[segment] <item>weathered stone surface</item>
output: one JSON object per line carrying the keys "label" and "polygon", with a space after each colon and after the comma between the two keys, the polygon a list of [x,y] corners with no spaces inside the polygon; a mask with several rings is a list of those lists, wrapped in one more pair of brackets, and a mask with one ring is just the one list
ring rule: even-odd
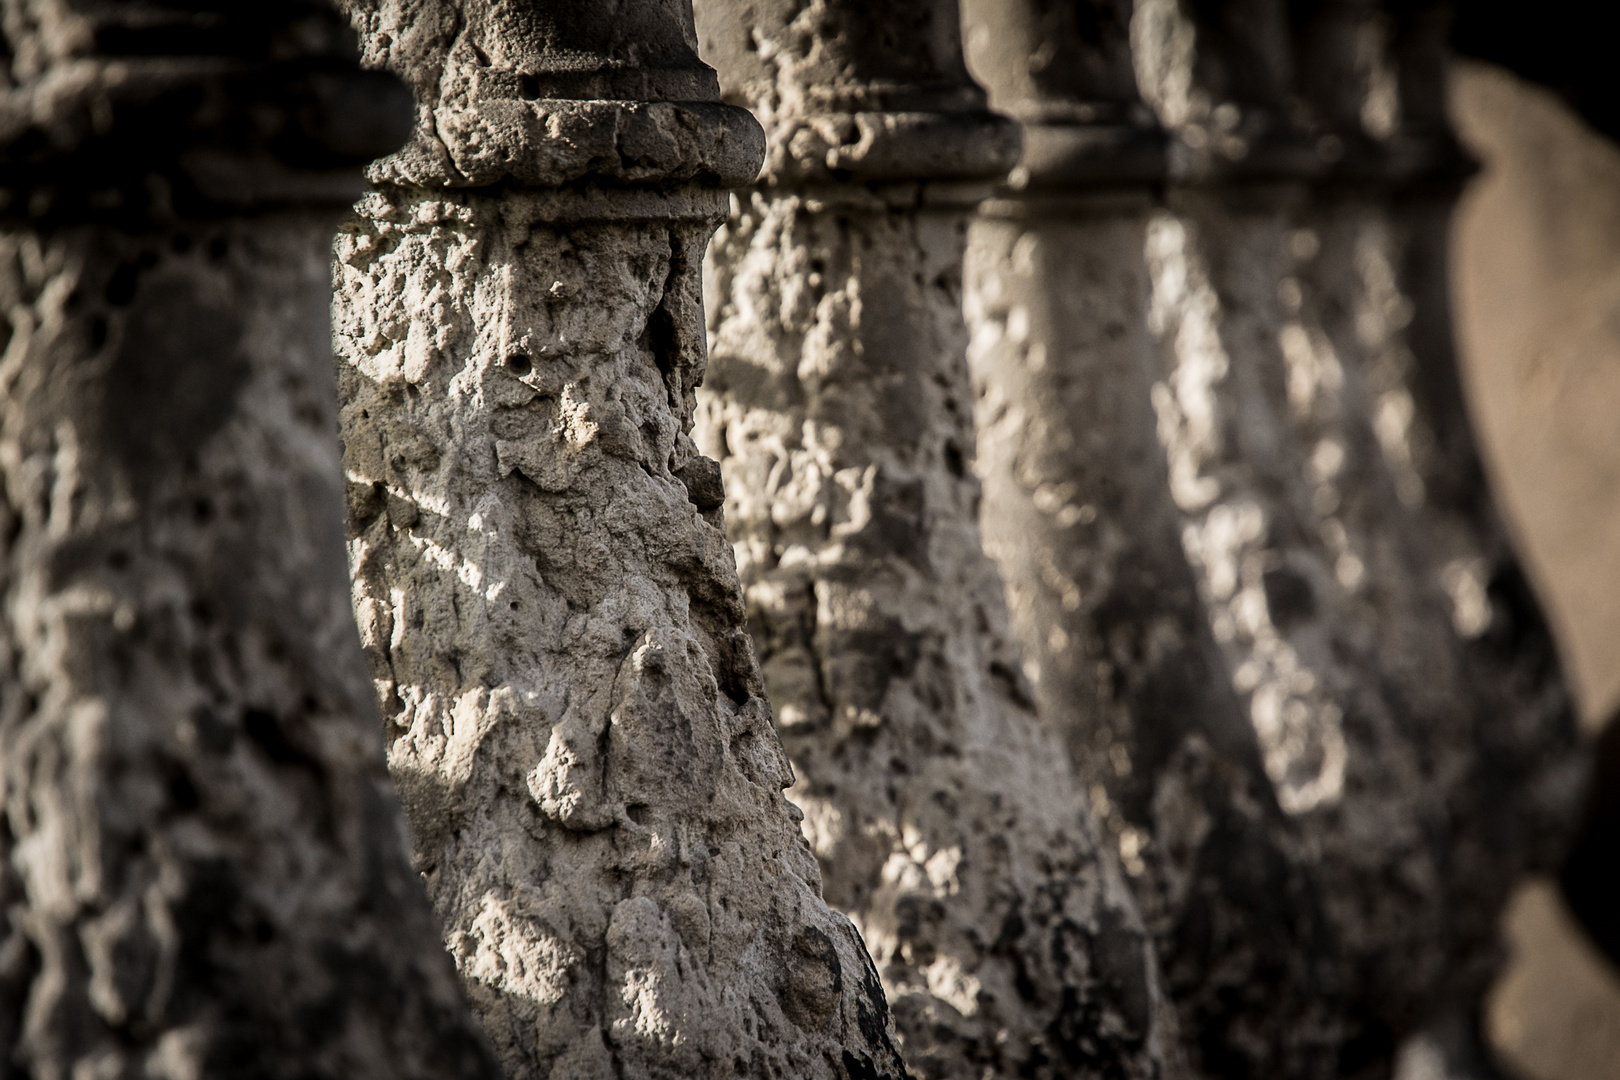
{"label": "weathered stone surface", "polygon": [[345,0],[362,40],[364,61],[397,72],[414,90],[418,105],[416,135],[402,150],[372,165],[371,180],[421,186],[484,187],[508,181],[547,188],[586,179],[662,185],[686,181],[736,183],[753,179],[763,144],[758,126],[743,112],[720,104],[714,71],[699,60],[691,38],[691,15],[670,0],[551,4],[432,0]]}
{"label": "weathered stone surface", "polygon": [[[1012,163],[1013,140],[961,69],[954,4],[733,4],[699,3],[699,35],[728,95],[753,107],[772,137],[762,186],[740,191],[709,255],[711,364],[699,397],[699,445],[718,458],[726,481],[726,519],[747,593],[751,629],[798,781],[790,794],[803,810],[831,902],[857,920],[878,962],[910,1068],[927,1077],[1154,1077],[1174,1066],[1174,1032],[1142,921],[1057,740],[1036,719],[1006,628],[1002,587],[980,545],[960,278],[966,219],[971,206],[948,182],[994,178]],[[835,150],[808,133],[847,131]],[[926,151],[910,140],[931,131]]]}
{"label": "weathered stone surface", "polygon": [[1303,842],[1276,804],[1256,743],[1230,682],[1186,555],[1150,400],[1158,361],[1147,319],[1150,290],[1143,241],[1166,165],[1161,132],[1136,95],[1128,38],[1129,5],[984,2],[963,5],[969,64],[991,91],[993,105],[1021,118],[1030,148],[1004,190],[983,206],[969,236],[967,299],[984,499],[980,515],[986,544],[1008,583],[1009,605],[1042,716],[1063,738],[1110,843],[1118,848],[1151,930],[1192,1064],[1209,1076],[1324,1076],[1336,1070],[1347,1027],[1344,975],[1310,874]]}
{"label": "weathered stone surface", "polygon": [[[1389,1043],[1452,1010],[1436,1030],[1465,1030],[1493,963],[1496,919],[1514,876],[1556,857],[1580,781],[1569,701],[1544,621],[1503,536],[1479,467],[1452,356],[1444,249],[1445,220],[1461,172],[1439,100],[1445,22],[1439,5],[1403,6],[1387,24],[1357,5],[1321,5],[1317,16],[1337,25],[1295,24],[1293,47],[1317,59],[1339,52],[1339,70],[1365,67],[1361,109],[1296,90],[1312,108],[1290,110],[1316,157],[1292,189],[1267,183],[1276,171],[1228,171],[1225,183],[1184,190],[1149,230],[1150,324],[1164,346],[1164,376],[1153,392],[1186,547],[1280,803],[1306,837],[1334,938],[1350,964],[1356,993]],[[1371,58],[1352,59],[1370,36]],[[1282,116],[1284,102],[1257,103]]]}
{"label": "weathered stone surface", "polygon": [[1299,838],[1283,818],[1211,638],[1169,507],[1162,457],[1155,461],[1145,328],[1141,247],[1144,218],[1082,211],[1073,218],[985,219],[975,223],[969,265],[986,499],[982,515],[988,545],[1009,582],[1011,608],[1043,715],[1059,728],[1158,939],[1168,990],[1178,1001],[1185,1035],[1209,1075],[1227,1076],[1243,1062],[1297,1076],[1328,1065],[1341,1038],[1343,982]]}
{"label": "weathered stone surface", "polygon": [[[751,180],[758,165],[758,129],[744,112],[720,105],[692,48],[685,5],[643,2],[615,5],[353,4],[370,56],[402,72],[423,94],[429,134],[445,132],[466,84],[492,88],[474,111],[499,139],[539,138],[525,117],[605,115],[627,132],[646,119],[670,153],[630,169],[619,154],[586,154],[565,123],[487,171],[434,171],[435,146],[463,164],[472,142],[434,135],[373,170],[382,183],[338,243],[337,325],[356,608],[390,730],[390,764],[416,832],[418,859],[473,1003],[510,1077],[902,1077],[882,989],[855,928],[821,900],[819,872],[782,790],[792,781],[750,647],[734,560],[719,523],[718,470],[697,454],[687,434],[706,355],[701,317],[701,250],[724,213],[724,194],[687,179]],[[532,78],[542,94],[614,95],[632,100],[513,99]],[[734,139],[754,149],[726,164],[703,156]],[[555,171],[524,171],[548,153],[573,164]],[[610,82],[545,81],[570,68]],[[574,187],[541,186],[585,171]]]}
{"label": "weathered stone surface", "polygon": [[[927,1076],[1154,1075],[1163,1048],[1156,970],[1140,919],[1056,742],[1037,724],[1005,632],[999,584],[980,552],[973,517],[977,485],[966,471],[972,443],[956,277],[962,239],[960,215],[845,204],[813,192],[754,199],[728,223],[711,255],[717,303],[713,365],[704,391],[700,439],[723,450],[730,528],[749,595],[751,623],[799,782],[791,794],[804,811],[831,902],[856,918],[881,967],[911,1068]],[[790,286],[807,271],[821,280],[797,291]]]}
{"label": "weathered stone surface", "polygon": [[[165,61],[161,40],[136,62],[146,78],[131,102],[117,53],[135,5],[5,4],[10,84],[0,95],[6,127],[0,180],[10,196],[0,237],[0,739],[0,1077],[493,1077],[495,1065],[467,1012],[409,857],[409,837],[385,773],[374,705],[346,597],[340,471],[329,339],[329,240],[340,205],[306,205],[333,180],[358,190],[358,169],[302,172],[265,143],[237,140],[236,115],[194,108],[228,82],[247,112],[259,87],[271,117],[284,82],[323,62],[340,85],[346,29],[332,13],[290,4],[256,5],[253,29],[306,27],[306,47],[266,74],[258,54],[233,54],[202,33],[199,53]],[[162,195],[191,173],[165,152],[183,144],[284,170],[277,199],[237,189],[191,190],[181,217]],[[172,130],[134,159],[115,152],[124,118],[165,114],[139,94],[158,89]],[[149,5],[137,14],[163,29],[238,27],[228,9]],[[84,109],[112,125],[88,133],[73,123]],[[75,175],[50,153],[99,169]],[[359,101],[378,80],[353,72]],[[119,228],[82,224],[92,216],[116,217]],[[251,218],[230,207],[255,202]]]}
{"label": "weathered stone surface", "polygon": [[[1064,717],[1076,763],[1098,795],[1159,942],[1194,1061],[1211,1075],[1326,1075],[1387,1068],[1398,1039],[1452,1009],[1434,1038],[1459,1054],[1490,957],[1494,918],[1514,874],[1554,853],[1576,784],[1567,709],[1547,637],[1489,512],[1454,383],[1442,263],[1432,256],[1443,199],[1389,201],[1388,192],[1457,177],[1438,109],[1411,96],[1434,83],[1435,11],[1417,6],[1387,24],[1365,3],[1196,5],[1150,0],[1134,7],[1135,65],[1160,121],[1172,129],[1170,210],[1152,210],[1150,169],[1128,172],[1097,148],[1137,146],[1117,69],[1126,38],[1120,8],[1098,3],[1079,21],[1065,5],[970,5],[968,58],[1041,147],[974,227],[968,274],[989,545],[1003,569],[1044,712]],[[1062,68],[1007,43],[1020,35],[1093,57]],[[1187,782],[1189,761],[1223,782]]]}
{"label": "weathered stone surface", "polygon": [[958,16],[952,5],[934,0],[894,0],[880,4],[834,2],[764,3],[737,10],[710,3],[699,4],[704,56],[722,72],[725,98],[750,108],[766,131],[768,150],[762,178],[776,185],[822,180],[900,181],[964,179],[979,180],[996,173],[1017,150],[1017,130],[1006,123],[983,123],[983,94],[966,75],[961,55]]}

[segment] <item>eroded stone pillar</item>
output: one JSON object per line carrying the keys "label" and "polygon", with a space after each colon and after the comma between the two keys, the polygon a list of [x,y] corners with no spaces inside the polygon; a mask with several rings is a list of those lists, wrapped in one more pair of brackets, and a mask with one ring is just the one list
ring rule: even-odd
{"label": "eroded stone pillar", "polygon": [[705,358],[701,289],[702,249],[725,212],[724,186],[752,180],[762,156],[760,129],[744,110],[720,104],[714,73],[697,59],[689,9],[679,3],[402,3],[350,2],[370,62],[400,72],[419,94],[417,139],[371,169],[375,186],[338,248],[336,311],[356,608],[389,728],[389,761],[415,830],[419,863],[473,1004],[511,1078],[790,1076],[839,1079],[901,1076],[882,990],[855,928],[822,902],[818,869],[781,789],[792,782],[748,639],[733,555],[714,513],[721,503],[718,468],[687,437]]}
{"label": "eroded stone pillar", "polygon": [[355,67],[352,35],[337,14],[314,2],[107,4],[41,0],[0,5],[6,44],[0,101],[0,862],[0,1075],[37,1078],[242,1076],[495,1077],[494,1063],[466,1009],[409,857],[409,837],[385,772],[376,712],[347,597],[328,311],[330,238],[343,207],[360,192],[359,164],[399,144],[408,130],[410,100],[396,81]]}
{"label": "eroded stone pillar", "polygon": [[1149,322],[1150,284],[1143,246],[1166,180],[1168,140],[1138,94],[1132,64],[1129,3],[968,0],[963,13],[969,63],[998,108],[1023,123],[1025,154],[996,198],[982,205],[969,245],[967,299],[984,499],[981,518],[986,544],[1008,583],[1010,606],[1042,717],[1062,736],[1110,841],[1117,846],[1156,941],[1168,993],[1177,1005],[1184,1045],[1195,1069],[1209,1076],[1330,1076],[1355,1028],[1340,953],[1329,933],[1304,839],[1279,807],[1182,545],[1183,517],[1174,500],[1153,407],[1159,355]]}
{"label": "eroded stone pillar", "polygon": [[798,780],[794,789],[833,904],[857,920],[878,962],[910,1068],[927,1077],[1163,1076],[1174,1069],[1174,1034],[1143,925],[1058,741],[1037,722],[1006,623],[1001,584],[981,549],[960,276],[966,221],[974,204],[1017,158],[1014,126],[989,112],[962,65],[955,2],[703,3],[697,5],[701,44],[729,99],[748,103],[768,131],[767,165],[758,185],[739,187],[709,256],[711,364],[699,398],[698,439],[722,464],[727,525],[747,593],[751,628]]}
{"label": "eroded stone pillar", "polygon": [[1148,321],[1163,348],[1164,372],[1152,392],[1186,549],[1279,803],[1303,836],[1334,940],[1345,960],[1363,1030],[1345,1049],[1345,1067],[1382,1067],[1398,1041],[1452,1010],[1469,1010],[1492,965],[1495,916],[1516,875],[1551,857],[1578,778],[1567,700],[1542,620],[1491,515],[1450,358],[1442,246],[1434,242],[1435,201],[1407,199],[1440,175],[1433,136],[1442,134],[1438,74],[1444,36],[1429,5],[1396,12],[1392,51],[1378,10],[1355,2],[1297,5],[1283,24],[1279,5],[1254,24],[1268,26],[1270,88],[1245,98],[1201,65],[1205,52],[1229,57],[1210,71],[1235,67],[1230,19],[1269,5],[1235,5],[1209,10],[1156,3],[1138,7],[1138,70],[1159,113],[1185,148],[1170,211],[1150,224],[1147,249],[1154,291]]}
{"label": "eroded stone pillar", "polygon": [[[1342,476],[1317,477],[1314,498],[1326,505],[1339,490],[1347,545],[1382,595],[1366,617],[1383,646],[1374,661],[1390,696],[1406,703],[1413,741],[1444,799],[1445,976],[1424,991],[1453,1069],[1475,1071],[1477,1008],[1497,962],[1497,927],[1507,895],[1524,873],[1554,868],[1571,831],[1584,755],[1577,744],[1571,701],[1548,625],[1511,545],[1486,481],[1459,377],[1450,310],[1449,229],[1452,206],[1472,167],[1449,129],[1444,99],[1449,3],[1326,4],[1301,30],[1335,26],[1341,68],[1355,63],[1361,102],[1308,97],[1320,127],[1347,149],[1319,181],[1301,232],[1302,311],[1323,330],[1314,355],[1345,367],[1338,421],[1329,420],[1318,444],[1330,456],[1343,444]],[[1375,985],[1393,984],[1400,975],[1389,969]],[[1448,731],[1437,719],[1457,711]]]}

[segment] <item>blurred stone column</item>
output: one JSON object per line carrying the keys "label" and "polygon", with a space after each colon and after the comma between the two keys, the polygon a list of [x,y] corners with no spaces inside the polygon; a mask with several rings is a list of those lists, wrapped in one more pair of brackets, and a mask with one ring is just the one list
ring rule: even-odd
{"label": "blurred stone column", "polygon": [[1192,1065],[1209,1077],[1330,1075],[1356,1020],[1347,1014],[1343,973],[1310,875],[1303,840],[1278,807],[1181,543],[1182,520],[1171,489],[1151,401],[1159,360],[1148,322],[1149,280],[1142,247],[1166,177],[1167,139],[1137,93],[1129,37],[1130,3],[971,0],[963,5],[968,61],[998,108],[1023,122],[1025,154],[998,197],[983,205],[969,245],[967,302],[985,499],[981,515],[987,547],[1001,567],[1043,719],[1062,734],[1112,843],[1117,845],[1153,933]]}
{"label": "blurred stone column", "polygon": [[1174,1036],[1140,918],[1057,740],[1038,724],[1006,628],[1001,583],[981,550],[960,277],[966,222],[974,204],[1017,158],[1014,126],[989,112],[962,65],[954,1],[739,4],[707,0],[698,4],[699,37],[729,99],[746,102],[766,126],[770,149],[759,185],[739,188],[709,257],[711,365],[699,398],[699,440],[722,463],[727,531],[735,544],[764,673],[799,780],[793,791],[824,872],[828,899],[857,920],[880,966],[910,1068],[926,1077],[1158,1076],[1173,1068]]}
{"label": "blurred stone column", "polygon": [[398,145],[408,131],[410,100],[396,80],[357,69],[352,34],[325,4],[288,2],[115,4],[46,0],[5,6],[0,120],[0,890],[0,1077],[202,1077],[207,1076],[494,1077],[496,1067],[464,1005],[409,856],[409,838],[385,772],[375,709],[347,598],[328,312],[330,239],[340,212],[360,192],[359,164]]}
{"label": "blurred stone column", "polygon": [[[1319,452],[1342,459],[1337,476],[1314,476],[1316,501],[1338,504],[1349,556],[1361,564],[1371,604],[1361,615],[1382,647],[1369,655],[1391,699],[1405,706],[1404,724],[1443,800],[1444,977],[1428,988],[1431,1031],[1459,1076],[1485,1071],[1477,1044],[1478,1002],[1498,963],[1498,921],[1510,891],[1526,873],[1555,868],[1570,834],[1583,757],[1576,740],[1572,703],[1547,622],[1511,546],[1487,484],[1461,387],[1451,320],[1449,237],[1452,206],[1473,168],[1449,128],[1444,97],[1451,4],[1429,2],[1353,3],[1322,4],[1296,31],[1311,54],[1299,66],[1320,73],[1299,91],[1321,141],[1333,151],[1299,233],[1302,316],[1322,329],[1312,353],[1343,373],[1342,384],[1313,401]],[[1375,986],[1399,981],[1392,957]],[[1322,75],[1337,69],[1337,94]]]}
{"label": "blurred stone column", "polygon": [[855,929],[821,901],[818,870],[782,790],[791,780],[748,639],[732,550],[711,515],[720,500],[717,466],[697,455],[687,434],[704,359],[701,252],[725,210],[724,186],[751,180],[761,162],[761,132],[747,112],[720,103],[714,73],[697,60],[690,11],[683,3],[350,2],[369,62],[397,70],[418,91],[418,137],[370,172],[376,185],[338,247],[336,314],[356,608],[390,731],[390,762],[416,833],[418,860],[474,1006],[511,1078],[695,1076],[900,1077],[884,995]]}
{"label": "blurred stone column", "polygon": [[[1444,36],[1427,8],[1396,19],[1390,53],[1379,13],[1353,2],[1293,5],[1286,25],[1279,6],[1244,4],[1194,10],[1156,1],[1138,8],[1137,61],[1146,92],[1181,144],[1171,210],[1151,223],[1147,248],[1154,289],[1148,322],[1164,348],[1164,377],[1152,390],[1185,546],[1280,804],[1301,831],[1362,1025],[1340,1062],[1345,1071],[1381,1067],[1401,1038],[1473,1004],[1492,966],[1496,912],[1516,876],[1549,852],[1576,782],[1566,698],[1545,636],[1490,654],[1488,627],[1542,626],[1528,592],[1455,554],[1481,542],[1505,556],[1483,514],[1436,514],[1444,505],[1478,507],[1485,488],[1468,480],[1461,505],[1440,490],[1468,473],[1455,468],[1473,456],[1449,351],[1442,247],[1406,248],[1400,235],[1432,234],[1434,203],[1392,197],[1392,186],[1412,192],[1401,161],[1433,155],[1397,138],[1401,130],[1439,131],[1438,70]],[[1419,462],[1429,446],[1449,448],[1426,478]],[[1228,78],[1236,69],[1270,71],[1242,86]],[[1236,25],[1249,25],[1248,45],[1235,40]]]}

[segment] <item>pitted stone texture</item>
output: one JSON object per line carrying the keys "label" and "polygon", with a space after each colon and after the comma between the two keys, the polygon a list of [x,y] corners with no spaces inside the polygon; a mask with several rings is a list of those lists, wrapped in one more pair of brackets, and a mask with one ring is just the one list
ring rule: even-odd
{"label": "pitted stone texture", "polygon": [[[821,901],[818,870],[782,790],[791,780],[747,637],[733,556],[714,515],[714,479],[686,436],[704,359],[699,264],[724,197],[703,191],[669,197],[632,220],[603,220],[585,199],[548,192],[434,196],[400,190],[368,197],[359,223],[339,239],[337,320],[356,608],[390,729],[390,764],[416,831],[420,865],[475,1007],[513,1080],[612,1077],[901,1077],[881,988],[855,928]],[[598,207],[625,210],[624,192]]]}
{"label": "pitted stone texture", "polygon": [[0,233],[0,313],[7,343],[0,362],[0,764],[0,1074],[55,1080],[85,1076],[494,1077],[495,1067],[465,1007],[409,858],[409,837],[385,774],[373,700],[346,598],[340,469],[328,328],[330,216],[292,213],[132,236],[96,229]]}
{"label": "pitted stone texture", "polygon": [[959,20],[954,0],[894,0],[876,5],[865,0],[765,0],[745,4],[719,0],[695,0],[696,18],[702,53],[721,73],[725,98],[748,107],[765,128],[768,149],[763,175],[769,182],[789,184],[812,180],[963,180],[1000,178],[1017,160],[1017,126],[987,111],[983,92],[969,78],[961,57]]}
{"label": "pitted stone texture", "polygon": [[1146,321],[1150,285],[1143,252],[1145,209],[1074,202],[1067,212],[975,221],[967,257],[967,301],[984,501],[980,516],[987,546],[1007,581],[1009,606],[1042,717],[1061,734],[1107,837],[1118,849],[1157,945],[1168,994],[1176,1003],[1189,1056],[1203,1076],[1329,1076],[1339,1068],[1339,1047],[1358,1032],[1347,1011],[1345,975],[1309,871],[1306,845],[1278,808],[1181,545],[1182,523],[1170,493],[1150,401],[1157,354]]}
{"label": "pitted stone texture", "polygon": [[1167,1030],[1153,953],[1115,861],[1105,854],[1060,745],[1037,723],[1007,638],[1001,586],[980,547],[976,522],[977,484],[970,474],[973,440],[959,291],[964,214],[893,209],[868,196],[817,191],[801,195],[740,194],[710,254],[712,362],[700,400],[699,438],[720,457],[728,494],[727,511],[766,681],[799,779],[791,794],[803,809],[831,902],[856,918],[877,958],[910,1067],[925,1077],[1159,1077],[1175,1035]]}
{"label": "pitted stone texture", "polygon": [[672,1],[584,0],[551,4],[482,2],[478,0],[342,0],[362,38],[364,63],[396,72],[413,88],[418,104],[417,134],[403,150],[372,165],[370,179],[434,187],[482,187],[507,181],[552,187],[590,178],[637,184],[694,181],[736,185],[755,178],[763,148],[759,128],[744,110],[721,104],[714,73],[699,60],[689,6]]}
{"label": "pitted stone texture", "polygon": [[[1429,350],[1415,366],[1400,327],[1444,312],[1443,287],[1421,295],[1406,292],[1372,221],[1317,211],[1297,220],[1286,206],[1238,207],[1216,195],[1187,195],[1181,213],[1152,223],[1146,248],[1154,287],[1149,325],[1162,343],[1165,367],[1152,392],[1185,545],[1280,803],[1306,836],[1333,933],[1352,970],[1356,992],[1394,1038],[1413,1031],[1442,1009],[1475,1002],[1493,965],[1495,921],[1514,877],[1555,857],[1581,780],[1568,702],[1541,618],[1505,545],[1493,543],[1488,498],[1479,482],[1465,492],[1466,517],[1425,473],[1424,425],[1446,424],[1444,446],[1472,453],[1464,416],[1423,402],[1454,375],[1448,354]],[[1444,272],[1433,264],[1408,282],[1428,283]]]}

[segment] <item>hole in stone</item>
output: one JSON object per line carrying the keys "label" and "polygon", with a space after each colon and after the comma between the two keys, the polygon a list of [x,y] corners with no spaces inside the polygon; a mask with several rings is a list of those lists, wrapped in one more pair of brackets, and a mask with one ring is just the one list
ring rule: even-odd
{"label": "hole in stone", "polygon": [[508,370],[517,377],[523,377],[530,373],[533,368],[532,362],[528,356],[522,353],[514,353],[506,357],[505,364]]}
{"label": "hole in stone", "polygon": [[533,101],[539,99],[541,94],[538,76],[525,74],[520,77],[519,88],[520,96],[525,100]]}

